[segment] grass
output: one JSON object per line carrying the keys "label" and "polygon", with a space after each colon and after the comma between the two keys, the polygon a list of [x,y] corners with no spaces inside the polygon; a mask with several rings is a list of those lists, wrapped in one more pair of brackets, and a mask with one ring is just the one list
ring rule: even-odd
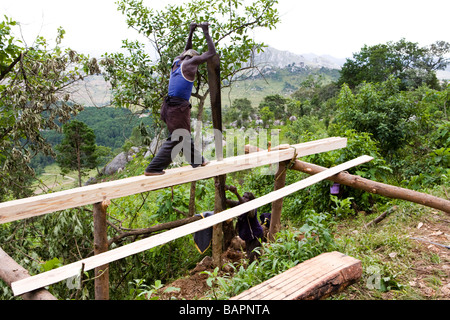
{"label": "grass", "polygon": [[[45,167],[45,168],[41,174],[36,177],[38,181],[33,185],[37,194],[48,191],[49,189],[53,192],[65,190],[73,188],[78,187],[78,171],[72,171],[67,174],[63,176],[59,167],[58,164],[54,163]],[[88,174],[82,177],[82,184],[86,182],[89,178],[97,175],[97,169],[93,169],[86,173]]]}
{"label": "grass", "polygon": [[444,250],[433,248],[408,238],[420,231],[416,228],[422,221],[432,230],[448,228],[442,221],[446,221],[448,215],[429,208],[414,204],[399,202],[399,209],[391,214],[390,216],[374,227],[365,228],[365,224],[376,217],[376,214],[349,219],[340,223],[336,231],[336,239],[339,251],[362,261],[363,275],[359,283],[352,285],[343,292],[331,299],[344,299],[361,300],[384,299],[414,300],[421,299],[446,299],[450,298],[443,290],[443,285],[448,283],[448,253]]}

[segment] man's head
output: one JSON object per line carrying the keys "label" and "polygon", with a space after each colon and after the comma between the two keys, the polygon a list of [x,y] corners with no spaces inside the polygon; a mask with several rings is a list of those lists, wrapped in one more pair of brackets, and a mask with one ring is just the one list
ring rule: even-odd
{"label": "man's head", "polygon": [[253,193],[249,192],[245,192],[242,197],[245,203],[246,202],[247,202],[255,199],[255,195],[254,197]]}
{"label": "man's head", "polygon": [[182,56],[183,58],[187,56],[190,57],[198,56],[200,55],[197,51],[193,49],[188,49],[190,50],[185,51]]}

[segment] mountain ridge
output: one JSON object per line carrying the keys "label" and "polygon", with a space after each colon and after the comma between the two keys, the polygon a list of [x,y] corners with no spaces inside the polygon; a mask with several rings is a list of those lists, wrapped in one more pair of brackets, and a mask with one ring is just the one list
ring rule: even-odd
{"label": "mountain ridge", "polygon": [[312,53],[297,54],[284,50],[279,50],[270,46],[265,48],[261,53],[255,54],[254,59],[255,65],[264,65],[281,68],[294,65],[302,68],[306,67],[317,68],[341,69],[346,60],[347,59],[336,58],[330,55],[319,55]]}

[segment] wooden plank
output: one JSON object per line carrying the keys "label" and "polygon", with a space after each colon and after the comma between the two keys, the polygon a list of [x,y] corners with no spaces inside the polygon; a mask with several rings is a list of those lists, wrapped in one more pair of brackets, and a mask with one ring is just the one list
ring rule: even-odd
{"label": "wooden plank", "polygon": [[361,261],[336,251],[322,254],[306,261],[234,297],[230,300],[287,300],[310,299],[318,299],[326,297],[333,293],[337,292],[360,279],[362,272]]}
{"label": "wooden plank", "polygon": [[[247,300],[257,300],[255,299],[264,300],[269,300],[269,297],[274,291],[270,289],[277,288],[282,288],[292,282],[295,277],[298,273],[298,266],[291,268],[284,272],[270,279],[270,285],[269,280],[251,288],[243,292],[238,296],[232,298],[232,299]],[[319,266],[321,262],[316,259],[310,259],[302,263],[303,269],[307,271],[302,272],[302,277],[314,272]]]}
{"label": "wooden plank", "polygon": [[41,215],[57,211],[81,206],[140,193],[213,177],[232,172],[240,171],[291,159],[296,151],[299,157],[346,147],[346,138],[334,137],[295,145],[288,149],[270,152],[264,151],[228,158],[221,161],[213,160],[208,166],[195,168],[188,166],[167,170],[165,175],[148,177],[144,175],[72,189],[68,190],[0,203],[0,224]]}
{"label": "wooden plank", "polygon": [[21,281],[13,282],[11,286],[15,295],[19,295],[63,280],[78,275],[84,263],[84,270],[87,271],[97,267],[155,247],[182,237],[213,226],[226,220],[234,218],[244,213],[257,208],[293,193],[307,187],[347,169],[372,160],[374,158],[367,156],[362,156],[355,159],[326,170],[319,173],[258,198],[209,217],[165,232],[109,251],[92,257],[87,258],[59,268],[42,273]]}

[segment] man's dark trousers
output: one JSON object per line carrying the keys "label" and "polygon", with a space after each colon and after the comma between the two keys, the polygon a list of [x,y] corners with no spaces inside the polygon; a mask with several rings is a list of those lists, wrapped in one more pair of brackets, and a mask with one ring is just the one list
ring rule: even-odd
{"label": "man's dark trousers", "polygon": [[172,161],[173,151],[176,146],[178,151],[182,149],[187,162],[194,168],[199,166],[205,161],[200,152],[195,149],[193,140],[190,135],[190,114],[191,106],[189,101],[175,97],[167,97],[162,105],[161,112],[161,119],[166,123],[169,132],[169,136],[145,171],[148,172],[160,172],[167,168]]}

